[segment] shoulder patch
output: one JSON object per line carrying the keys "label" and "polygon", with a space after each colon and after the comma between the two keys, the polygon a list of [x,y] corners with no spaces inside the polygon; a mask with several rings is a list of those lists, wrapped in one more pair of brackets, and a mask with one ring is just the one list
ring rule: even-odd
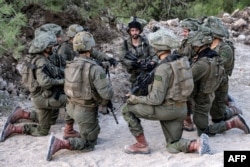
{"label": "shoulder patch", "polygon": [[105,73],[101,73],[100,75],[100,79],[105,79],[106,78],[106,74]]}
{"label": "shoulder patch", "polygon": [[158,75],[154,75],[154,80],[162,82],[162,76]]}

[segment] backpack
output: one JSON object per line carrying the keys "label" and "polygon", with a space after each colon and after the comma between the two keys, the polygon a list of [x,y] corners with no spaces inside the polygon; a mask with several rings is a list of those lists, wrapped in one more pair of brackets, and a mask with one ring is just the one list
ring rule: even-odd
{"label": "backpack", "polygon": [[192,71],[190,64],[187,57],[185,56],[169,62],[168,62],[170,65],[173,72],[173,82],[172,86],[169,90],[169,94],[168,98],[170,98],[176,101],[187,101],[187,99],[190,95],[192,93],[194,86]]}
{"label": "backpack", "polygon": [[24,88],[28,89],[31,93],[34,92],[39,85],[39,84],[36,79],[35,73],[35,69],[37,69],[36,64],[35,66],[36,61],[41,57],[39,56],[33,56],[29,55],[25,57],[24,62],[22,68],[20,72],[22,77],[21,78],[21,84]]}
{"label": "backpack", "polygon": [[90,69],[94,64],[93,62],[86,59],[82,60],[77,59],[79,60],[73,59],[75,60],[67,62],[65,70],[65,78],[64,91],[67,96],[74,99],[78,99],[78,102],[81,103],[83,99],[84,100],[89,100],[93,98],[92,92],[90,80],[89,81],[90,77],[89,75],[90,73]]}
{"label": "backpack", "polygon": [[208,58],[204,61],[207,61],[209,64],[209,71],[208,78],[206,82],[202,87],[202,91],[205,93],[211,93],[215,91],[219,86],[221,83],[223,79],[223,73],[225,72],[223,62],[221,57],[216,57],[212,58]]}

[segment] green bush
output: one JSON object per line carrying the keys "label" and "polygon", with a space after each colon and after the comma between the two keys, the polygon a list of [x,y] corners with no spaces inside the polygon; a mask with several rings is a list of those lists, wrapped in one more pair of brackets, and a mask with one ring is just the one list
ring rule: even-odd
{"label": "green bush", "polygon": [[15,11],[12,5],[7,3],[3,1],[5,0],[0,0],[0,18],[1,22],[0,27],[0,57],[4,55],[8,56],[12,56],[17,59],[21,57],[21,52],[24,48],[24,45],[20,42],[19,42],[18,38],[20,34],[21,27],[26,25],[26,18],[22,13]]}

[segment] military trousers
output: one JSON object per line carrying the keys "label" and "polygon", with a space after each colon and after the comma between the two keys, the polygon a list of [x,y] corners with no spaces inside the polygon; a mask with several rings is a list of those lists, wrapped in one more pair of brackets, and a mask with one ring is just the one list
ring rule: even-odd
{"label": "military trousers", "polygon": [[141,124],[140,118],[143,118],[149,120],[159,120],[164,134],[167,145],[166,147],[169,152],[173,153],[184,152],[188,152],[188,147],[191,141],[190,140],[182,139],[183,125],[183,121],[185,118],[187,113],[187,109],[186,102],[178,103],[171,101],[172,102],[168,101],[161,105],[155,106],[148,105],[144,104],[137,104],[135,105],[125,104],[122,109],[123,118],[127,121],[129,129],[133,136],[137,136],[142,133],[143,133],[143,128]]}
{"label": "military trousers", "polygon": [[36,136],[43,136],[48,135],[51,125],[52,115],[54,115],[53,112],[56,109],[58,109],[66,106],[66,100],[67,102],[66,95],[61,94],[58,100],[55,99],[54,96],[48,97],[44,97],[41,95],[37,95],[32,97],[31,99],[36,109],[36,113],[31,113],[30,119],[31,118],[32,120],[36,120],[39,122],[36,124],[25,124],[24,127],[24,133],[29,135]]}
{"label": "military trousers", "polygon": [[209,125],[209,114],[212,103],[212,102],[214,98],[213,94],[208,94],[200,92],[193,96],[194,107],[193,108],[193,120],[197,128],[197,132],[199,137],[202,133],[205,133],[209,135],[213,135],[217,133],[221,133],[225,131],[226,129],[226,125],[225,121],[222,121],[218,123],[215,123],[211,125]]}
{"label": "military trousers", "polygon": [[215,97],[213,101],[212,106],[210,110],[210,114],[212,118],[213,122],[220,122],[220,121],[225,119],[225,115],[227,115],[228,110],[229,110],[226,104],[226,101],[228,93],[228,78],[226,75],[220,85],[215,92]]}
{"label": "military trousers", "polygon": [[66,106],[66,110],[68,114],[79,126],[80,136],[82,137],[78,138],[69,138],[69,141],[72,148],[72,150],[76,150],[89,151],[93,150],[95,145],[97,141],[98,136],[100,132],[100,128],[98,120],[98,111],[97,107],[84,107],[77,105],[73,104],[69,102]]}

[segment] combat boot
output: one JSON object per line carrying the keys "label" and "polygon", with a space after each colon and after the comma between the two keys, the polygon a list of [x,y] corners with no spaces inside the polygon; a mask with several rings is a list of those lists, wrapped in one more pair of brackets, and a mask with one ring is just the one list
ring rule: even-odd
{"label": "combat boot", "polygon": [[210,138],[206,135],[207,134],[202,133],[199,139],[191,141],[191,142],[188,148],[188,152],[197,152],[200,154],[198,155],[208,154],[212,154],[211,151],[208,139]]}
{"label": "combat boot", "polygon": [[80,132],[78,132],[73,129],[73,125],[75,124],[72,123],[66,123],[65,126],[63,137],[65,139],[72,138],[76,138],[74,137],[79,138],[81,137],[79,133]]}
{"label": "combat boot", "polygon": [[229,120],[227,121],[226,122],[226,129],[228,130],[233,128],[237,128],[242,130],[246,133],[244,134],[249,134],[250,132],[249,128],[244,119],[239,115],[238,115],[236,116],[235,116]]}
{"label": "combat boot", "polygon": [[129,154],[148,154],[150,152],[148,146],[147,142],[143,133],[141,134],[140,135],[135,137],[137,141],[135,144],[131,145],[127,145],[124,147],[124,151]]}
{"label": "combat boot", "polygon": [[191,118],[191,115],[187,115],[187,116],[183,122],[183,129],[187,131],[193,131],[194,129],[194,125]]}
{"label": "combat boot", "polygon": [[7,121],[7,122],[12,124],[16,122],[21,119],[30,119],[30,112],[27,112],[23,110],[20,106],[17,106],[8,118]]}
{"label": "combat boot", "polygon": [[71,150],[72,148],[68,140],[61,140],[55,137],[56,136],[51,136],[49,142],[49,146],[47,154],[46,160],[49,161],[52,159],[52,155],[56,153],[58,151],[62,149],[66,149]]}
{"label": "combat boot", "polygon": [[15,126],[12,124],[8,124],[10,123],[6,122],[2,131],[1,134],[0,142],[6,141],[5,140],[6,138],[10,136],[10,135],[15,133],[20,134],[24,133],[23,132],[23,127],[21,126]]}

